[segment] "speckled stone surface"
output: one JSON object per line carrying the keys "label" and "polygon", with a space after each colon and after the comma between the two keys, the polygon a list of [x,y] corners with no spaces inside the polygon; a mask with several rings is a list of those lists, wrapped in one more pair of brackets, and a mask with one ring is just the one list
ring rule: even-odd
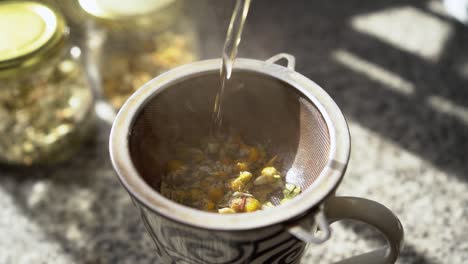
{"label": "speckled stone surface", "polygon": [[[348,119],[352,138],[352,153],[348,171],[337,194],[365,197],[383,203],[398,215],[405,229],[405,245],[397,263],[468,263],[468,29],[447,17],[439,1],[391,0],[358,0],[278,1],[254,0],[240,51],[241,56],[265,59],[279,52],[289,52],[297,57],[297,70],[318,83],[334,98]],[[107,150],[110,125],[101,120],[93,137],[71,161],[54,168],[40,169],[0,168],[0,263],[158,263],[152,245],[127,194],[119,184],[111,167]],[[329,263],[373,248],[383,243],[378,233],[362,224],[346,221],[334,224],[332,238],[321,246],[310,245],[302,263]],[[232,6],[223,1],[204,0],[190,10],[200,35],[201,58],[212,58],[218,55]]]}

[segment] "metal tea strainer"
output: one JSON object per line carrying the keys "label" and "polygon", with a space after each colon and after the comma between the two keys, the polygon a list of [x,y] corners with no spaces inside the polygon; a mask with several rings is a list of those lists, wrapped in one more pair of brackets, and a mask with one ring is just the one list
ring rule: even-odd
{"label": "metal tea strainer", "polygon": [[[349,132],[344,118],[336,105],[326,93],[317,85],[293,70],[294,58],[286,54],[281,54],[266,61],[238,59],[224,97],[223,126],[229,128],[231,134],[239,134],[247,144],[260,144],[266,146],[269,152],[281,156],[283,165],[286,181],[301,187],[303,193],[290,202],[275,208],[258,212],[264,214],[282,206],[282,215],[271,218],[257,219],[264,225],[277,218],[284,219],[303,213],[322,200],[335,189],[343,174],[349,157]],[[153,201],[157,196],[158,204],[167,203],[164,207],[158,205],[157,210],[162,210],[169,205],[178,207],[181,211],[190,209],[153,193],[159,190],[167,162],[175,157],[175,146],[182,142],[188,145],[199,146],[200,140],[209,134],[213,103],[220,84],[219,69],[220,60],[208,60],[185,65],[161,75],[138,90],[127,102],[120,112],[117,119],[122,121],[114,123],[113,131],[128,130],[125,140],[125,154],[124,161],[137,175],[128,178],[129,181],[138,181],[138,183],[123,182],[131,188],[139,185],[150,193]],[[287,68],[273,63],[282,58],[289,59]],[[119,137],[113,134],[111,140],[111,155],[120,144],[114,144],[114,138]],[[254,225],[256,217],[252,215],[248,222]],[[272,198],[273,202],[278,201],[281,194]],[[173,215],[179,212],[170,210],[171,217],[178,217]],[[200,225],[208,225],[207,221],[201,220]],[[120,180],[128,181],[126,176]],[[189,218],[196,222],[195,218]]]}
{"label": "metal tea strainer", "polygon": [[[249,71],[237,70],[233,73],[225,94],[223,124],[236,132],[229,132],[240,135],[249,144],[260,144],[266,146],[268,150],[282,158],[287,169],[286,182],[294,183],[305,190],[316,180],[329,160],[330,146],[330,137],[326,122],[317,107],[300,92],[285,82]],[[183,142],[189,145],[198,146],[201,138],[208,136],[214,99],[220,84],[220,78],[217,71],[189,77],[173,84],[158,95],[148,100],[134,121],[129,140],[131,158],[141,176],[154,188],[158,191],[167,161],[175,158],[174,146]],[[273,203],[282,197],[272,197]]]}

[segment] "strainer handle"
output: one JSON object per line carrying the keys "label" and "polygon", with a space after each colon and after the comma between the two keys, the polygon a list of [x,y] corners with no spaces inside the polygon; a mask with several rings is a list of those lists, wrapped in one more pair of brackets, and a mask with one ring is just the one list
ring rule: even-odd
{"label": "strainer handle", "polygon": [[358,220],[373,226],[379,230],[385,237],[387,241],[387,246],[359,255],[334,263],[336,264],[390,264],[395,262],[400,252],[403,242],[403,228],[398,218],[387,208],[381,204],[374,201],[362,198],[352,197],[333,197],[326,202],[325,207],[325,213],[331,223],[345,219]]}
{"label": "strainer handle", "polygon": [[266,60],[266,62],[273,63],[275,63],[279,61],[280,60],[285,59],[287,62],[287,68],[293,70],[295,69],[295,57],[292,55],[285,53],[280,53]]}

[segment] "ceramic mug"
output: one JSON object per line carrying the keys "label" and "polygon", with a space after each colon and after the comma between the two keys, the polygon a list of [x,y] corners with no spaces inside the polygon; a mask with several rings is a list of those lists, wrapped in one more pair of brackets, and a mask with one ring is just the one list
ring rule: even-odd
{"label": "ceramic mug", "polygon": [[[304,250],[306,243],[319,244],[327,240],[331,234],[329,224],[337,220],[348,219],[359,220],[375,227],[383,234],[387,242],[385,247],[344,260],[338,263],[358,263],[363,264],[394,263],[399,254],[403,238],[403,230],[399,220],[389,209],[378,203],[367,199],[352,197],[336,197],[335,192],[345,172],[348,163],[350,151],[350,139],[348,127],[340,110],[327,93],[319,86],[294,70],[294,57],[287,54],[279,54],[265,61],[240,58],[236,60],[234,70],[272,79],[286,84],[300,92],[317,106],[327,125],[331,145],[327,160],[314,182],[300,195],[289,202],[270,209],[252,213],[224,215],[201,211],[187,207],[167,199],[154,190],[142,176],[131,153],[130,140],[136,120],[148,103],[173,87],[176,83],[190,82],[193,77],[202,82],[204,74],[218,75],[220,63],[219,59],[202,61],[184,65],[163,74],[144,85],[123,105],[114,122],[110,138],[110,154],[113,165],[123,186],[131,196],[146,228],[156,245],[156,254],[167,263],[298,263]],[[287,67],[276,64],[281,59],[287,60]],[[150,142],[143,144],[143,148],[151,148]]]}

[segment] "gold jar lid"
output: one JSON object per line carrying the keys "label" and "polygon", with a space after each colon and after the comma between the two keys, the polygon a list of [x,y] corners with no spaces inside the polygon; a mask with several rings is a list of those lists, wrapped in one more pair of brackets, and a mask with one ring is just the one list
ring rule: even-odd
{"label": "gold jar lid", "polygon": [[32,2],[7,1],[5,2],[0,2],[0,71],[3,72],[31,66],[36,64],[47,58],[53,51],[62,46],[66,29],[65,22],[61,15],[54,10],[43,4]]}
{"label": "gold jar lid", "polygon": [[104,27],[111,32],[158,32],[163,30],[174,23],[178,19],[180,19],[180,1],[172,0],[138,0],[126,1],[104,0],[77,0],[80,9],[87,15],[100,25]]}
{"label": "gold jar lid", "polygon": [[159,10],[167,6],[176,0],[138,0],[126,1],[104,0],[78,0],[81,7],[84,10],[88,13],[96,17],[110,19],[126,18],[131,17],[143,15]]}

